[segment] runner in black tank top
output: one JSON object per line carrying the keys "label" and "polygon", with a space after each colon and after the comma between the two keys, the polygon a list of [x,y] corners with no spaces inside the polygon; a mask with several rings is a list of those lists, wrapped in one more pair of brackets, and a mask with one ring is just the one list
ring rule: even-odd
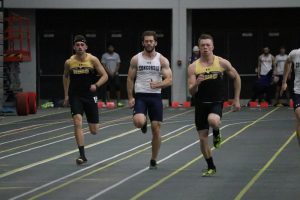
{"label": "runner in black tank top", "polygon": [[195,122],[200,141],[201,151],[206,160],[208,166],[202,175],[205,176],[211,176],[216,173],[216,168],[213,161],[211,150],[208,144],[208,139],[209,127],[212,127],[214,137],[213,142],[215,148],[219,148],[222,141],[219,129],[221,121],[224,96],[224,87],[225,83],[223,80],[223,73],[226,72],[234,81],[234,100],[233,105],[235,110],[240,110],[240,105],[239,100],[241,85],[240,76],[228,61],[213,54],[213,40],[212,36],[205,34],[200,36],[198,41],[201,57],[190,65],[188,69],[188,85],[190,94],[194,96],[195,100]]}
{"label": "runner in black tank top", "polygon": [[[96,134],[99,128],[99,119],[97,103],[97,97],[96,92],[98,87],[102,86],[107,80],[108,77],[103,67],[98,59],[94,56],[86,52],[87,46],[85,37],[81,35],[77,35],[74,39],[74,47],[75,54],[67,60],[66,59],[63,79],[64,93],[64,105],[70,104],[71,108],[71,112],[75,128],[75,136],[79,151],[80,156],[76,160],[76,164],[82,164],[87,162],[84,149],[84,135],[82,129],[82,116],[85,112],[89,126],[89,129],[92,134]],[[100,74],[100,78],[96,79],[96,73]]]}

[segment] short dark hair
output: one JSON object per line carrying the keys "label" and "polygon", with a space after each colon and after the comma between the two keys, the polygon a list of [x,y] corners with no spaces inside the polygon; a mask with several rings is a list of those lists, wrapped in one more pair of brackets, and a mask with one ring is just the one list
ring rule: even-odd
{"label": "short dark hair", "polygon": [[75,35],[74,37],[73,44],[75,44],[77,42],[83,42],[87,44],[86,38],[82,35]]}
{"label": "short dark hair", "polygon": [[206,39],[210,39],[213,43],[214,41],[212,35],[208,34],[201,34],[198,40],[198,44],[200,41],[201,40]]}
{"label": "short dark hair", "polygon": [[142,35],[142,38],[141,38],[143,42],[145,36],[153,36],[155,41],[157,41],[157,35],[155,31],[147,30],[148,31],[144,31]]}

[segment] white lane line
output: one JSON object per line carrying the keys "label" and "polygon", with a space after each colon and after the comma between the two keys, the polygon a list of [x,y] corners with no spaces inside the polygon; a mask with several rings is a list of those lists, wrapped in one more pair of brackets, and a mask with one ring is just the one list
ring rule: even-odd
{"label": "white lane line", "polygon": [[[14,123],[30,121],[31,120],[35,120],[41,118],[50,116],[55,115],[57,115],[65,113],[70,113],[70,111],[71,110],[67,109],[66,110],[54,112],[54,113],[39,115],[41,116],[31,116],[29,119],[26,115],[26,118],[24,119],[17,120],[9,122],[4,123],[0,123],[0,126],[14,124]],[[121,108],[117,108],[112,110],[108,110],[101,112],[99,110],[99,113],[100,115],[105,113],[109,113],[120,110],[127,108],[125,107]],[[0,120],[1,121],[5,119],[5,117],[2,117]]]}
{"label": "white lane line", "polygon": [[[57,131],[60,130],[74,126],[73,124],[71,125],[66,126],[56,129],[52,130],[39,133],[29,136],[13,140],[8,141],[1,143],[0,142],[0,146],[4,144],[12,143],[15,142],[31,138],[42,135],[53,132],[53,131]],[[121,117],[123,118],[119,118],[118,120],[112,120],[115,121],[122,121],[119,119],[125,119],[128,117]],[[100,126],[108,123],[106,122],[102,122],[104,123],[100,124]],[[87,123],[82,123],[85,124],[89,124]]]}
{"label": "white lane line", "polygon": [[[149,170],[149,167],[145,167],[147,168],[142,169],[139,171],[114,184],[110,186],[90,197],[86,200],[92,200],[111,190],[126,182],[135,177]],[[197,141],[196,141],[173,153],[164,158],[157,162],[160,163],[161,163],[169,159],[183,151],[193,146],[194,145],[199,143],[198,139]],[[211,137],[211,134],[210,135]]]}
{"label": "white lane line", "polygon": [[[61,130],[67,128],[75,126],[73,125],[74,124],[70,125],[59,128],[47,131],[39,133],[29,136],[13,140],[8,141],[6,142],[0,143],[0,146],[6,144],[15,142],[27,139],[38,136],[50,133],[52,132]],[[105,127],[110,127],[109,125]],[[114,125],[116,124],[112,124],[112,126]],[[83,123],[86,124],[88,123]],[[101,128],[100,129],[101,131]]]}
{"label": "white lane line", "polygon": [[59,128],[43,132],[39,133],[29,136],[13,140],[8,141],[1,143],[0,144],[1,145],[8,144],[10,143],[19,141],[27,139],[41,135],[47,134],[53,132],[68,128],[73,126],[75,125],[69,125],[67,126],[66,126]]}
{"label": "white lane line", "polygon": [[[38,146],[32,148],[17,152],[0,157],[0,160],[7,158],[24,153],[37,149],[38,149],[48,146],[71,139],[75,138],[73,137],[74,136],[70,137],[59,140],[53,142]],[[100,128],[100,130],[104,130],[103,129],[118,125],[123,124],[127,124],[132,122],[124,122],[122,123],[114,124],[110,125]],[[180,121],[176,121],[172,122],[167,122],[169,123],[173,123],[182,122]],[[85,134],[89,133],[88,131],[86,132],[83,133]],[[241,122],[239,123],[232,123],[235,124],[240,124]],[[227,127],[227,125],[224,126]],[[246,121],[245,123],[247,123]]]}
{"label": "white lane line", "polygon": [[[92,200],[115,188],[122,184],[139,175],[148,170],[149,170],[149,167],[145,167],[147,168],[142,169],[135,173],[127,177],[112,185],[104,189],[92,196],[86,199],[88,200]],[[160,163],[161,163],[169,159],[183,151],[193,146],[194,145],[199,143],[199,140],[196,141],[173,153],[164,158],[157,162]],[[249,123],[252,121],[249,121],[245,122],[241,122],[233,123],[225,125],[219,129],[221,130],[229,126],[237,125],[240,124]],[[210,133],[209,136],[212,136],[212,133]]]}
{"label": "white lane line", "polygon": [[[72,173],[50,182],[33,189],[14,197],[10,198],[10,200],[14,200],[23,197],[40,190],[58,182],[60,182],[68,178],[85,171],[97,166],[103,163],[119,157],[123,155],[133,151],[139,148],[149,144],[152,142],[150,141],[148,142],[147,142],[132,148],[128,150],[105,159],[91,165],[80,170],[76,171]],[[190,124],[179,128],[161,137],[166,137],[185,128],[193,125],[194,124]]]}
{"label": "white lane line", "polygon": [[19,122],[27,121],[36,119],[49,116],[54,115],[56,115],[69,112],[71,111],[61,111],[63,112],[58,112],[49,114],[45,114],[40,116],[28,118],[23,119],[19,120],[17,120],[5,123],[0,123],[0,126],[5,125],[13,124]]}
{"label": "white lane line", "polygon": [[[44,132],[38,133],[34,135],[29,136],[17,139],[8,141],[1,143],[0,142],[0,146],[2,145],[11,143],[27,139],[41,135],[48,134],[46,133],[51,133],[51,132],[60,130],[71,127],[71,126],[75,126],[73,125],[69,125],[67,126],[66,126],[56,129]],[[186,112],[179,114],[173,116],[166,119],[170,119],[179,115],[185,114],[190,112],[191,111],[186,111]],[[119,119],[124,119],[128,117],[123,117]],[[100,124],[100,126],[102,125],[104,124]],[[115,121],[114,119],[113,121]],[[105,121],[104,123],[106,123]],[[165,121],[164,123],[166,123]]]}
{"label": "white lane line", "polygon": [[[21,154],[27,152],[37,149],[39,149],[54,144],[68,140],[75,138],[73,137],[75,136],[70,136],[72,137],[69,137],[59,140],[52,142],[42,145],[34,147],[32,147],[32,148],[17,152],[10,154],[0,157],[0,160],[6,158]],[[114,126],[116,126],[122,124],[126,124],[124,123],[118,123],[120,124],[115,124],[106,126],[99,129],[101,130]],[[85,134],[89,133],[89,131],[88,131],[86,132],[82,133]],[[132,122],[126,122],[128,124]]]}
{"label": "white lane line", "polygon": [[[34,147],[32,147],[32,148],[17,152],[0,157],[0,160],[17,155],[31,151],[37,149],[52,145],[57,143],[62,142],[67,140],[72,139],[75,137],[73,136],[66,138],[49,143],[42,145]],[[108,125],[104,127],[100,128],[100,130],[101,130],[111,127],[119,125],[127,124],[131,124],[133,122],[123,122],[121,123]],[[182,121],[175,121],[173,122],[167,122],[170,123],[177,123]],[[90,132],[88,131],[86,132],[82,133],[84,134],[88,134]]]}

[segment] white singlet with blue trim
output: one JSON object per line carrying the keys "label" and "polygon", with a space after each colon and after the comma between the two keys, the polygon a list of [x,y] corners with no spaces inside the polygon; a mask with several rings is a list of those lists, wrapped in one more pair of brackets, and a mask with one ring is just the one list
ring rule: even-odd
{"label": "white singlet with blue trim", "polygon": [[288,58],[293,62],[294,66],[295,77],[294,84],[294,90],[295,94],[300,94],[300,48],[298,49],[292,50],[289,55]]}
{"label": "white singlet with blue trim", "polygon": [[259,57],[261,64],[261,68],[260,75],[267,75],[272,68],[273,61],[272,60],[272,56],[273,55],[269,54],[267,56],[263,54]]}
{"label": "white singlet with blue trim", "polygon": [[135,85],[135,93],[161,93],[161,88],[153,89],[150,88],[150,83],[151,81],[156,82],[161,82],[162,80],[161,67],[160,58],[161,54],[157,52],[154,58],[150,60],[149,59],[145,59],[142,54],[144,52],[140,52],[137,56],[138,59],[137,70]]}

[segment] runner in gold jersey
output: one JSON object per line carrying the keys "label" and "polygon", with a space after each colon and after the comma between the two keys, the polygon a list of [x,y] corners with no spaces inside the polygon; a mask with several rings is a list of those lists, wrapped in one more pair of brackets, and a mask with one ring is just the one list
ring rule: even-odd
{"label": "runner in gold jersey", "polygon": [[241,82],[240,77],[236,70],[232,66],[230,62],[213,54],[214,45],[212,35],[204,34],[200,36],[198,41],[200,52],[200,58],[191,64],[188,69],[188,87],[190,94],[194,96],[195,102],[195,122],[199,137],[201,151],[208,165],[207,169],[203,172],[202,176],[211,176],[216,173],[216,168],[213,161],[211,150],[208,143],[208,139],[209,127],[212,127],[213,131],[213,142],[215,148],[219,148],[222,141],[219,129],[221,122],[222,112],[224,97],[224,87],[225,83],[222,77],[225,71],[234,81],[234,103],[233,101],[234,110],[239,110],[240,108],[239,95],[240,97]]}
{"label": "runner in gold jersey", "polygon": [[[93,56],[93,55],[86,52],[87,48],[87,43],[85,37],[81,35],[76,35],[74,38],[74,43],[73,48],[76,53],[66,60],[64,67],[63,85],[64,87],[64,105],[70,104],[71,108],[71,112],[74,124],[74,128],[75,136],[79,151],[80,155],[76,160],[76,163],[80,165],[87,162],[84,149],[84,136],[82,128],[82,122],[83,114],[85,112],[91,134],[96,134],[99,128],[99,119],[97,103],[97,96],[96,94],[97,88],[101,86],[107,81],[108,77],[106,72],[97,57]],[[101,78],[97,78],[96,74],[99,74]]]}

